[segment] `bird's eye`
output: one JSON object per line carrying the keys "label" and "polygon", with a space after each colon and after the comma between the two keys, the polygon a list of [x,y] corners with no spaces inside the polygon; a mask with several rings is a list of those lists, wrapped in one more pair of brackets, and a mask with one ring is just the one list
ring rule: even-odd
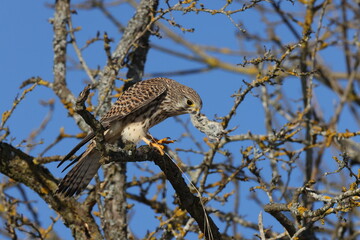
{"label": "bird's eye", "polygon": [[188,106],[190,106],[194,105],[193,101],[192,101],[188,99],[186,103],[187,103]]}

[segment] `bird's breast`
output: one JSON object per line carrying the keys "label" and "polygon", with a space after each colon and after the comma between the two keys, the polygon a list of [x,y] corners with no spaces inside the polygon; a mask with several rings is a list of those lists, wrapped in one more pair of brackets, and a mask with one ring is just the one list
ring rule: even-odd
{"label": "bird's breast", "polygon": [[145,127],[143,122],[131,122],[133,123],[129,123],[125,126],[124,127],[121,133],[121,137],[123,142],[129,142],[136,143],[140,141],[143,137],[146,137],[146,134],[148,129]]}

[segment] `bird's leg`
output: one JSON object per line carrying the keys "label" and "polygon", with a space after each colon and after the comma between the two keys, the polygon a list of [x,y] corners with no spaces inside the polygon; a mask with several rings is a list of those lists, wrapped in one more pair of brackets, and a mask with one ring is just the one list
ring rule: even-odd
{"label": "bird's leg", "polygon": [[176,142],[174,141],[176,140],[171,140],[167,137],[159,140],[155,138],[152,139],[153,142],[160,144],[168,144]]}
{"label": "bird's leg", "polygon": [[167,137],[159,140],[155,138],[151,135],[148,132],[147,137],[146,139],[145,136],[142,140],[150,146],[154,147],[158,149],[161,155],[164,155],[164,150],[163,152],[164,146],[160,144],[166,144],[173,143],[176,141],[168,139]]}
{"label": "bird's leg", "polygon": [[144,137],[143,136],[142,140],[151,147],[155,147],[160,153],[162,155],[164,155],[164,150],[163,152],[164,147],[163,145],[156,143],[158,142],[153,142],[153,141],[148,139]]}
{"label": "bird's leg", "polygon": [[167,137],[159,140],[151,135],[150,133],[147,133],[147,138],[151,140],[151,142],[159,144],[168,144],[173,143],[176,141],[174,140],[169,140],[171,139]]}

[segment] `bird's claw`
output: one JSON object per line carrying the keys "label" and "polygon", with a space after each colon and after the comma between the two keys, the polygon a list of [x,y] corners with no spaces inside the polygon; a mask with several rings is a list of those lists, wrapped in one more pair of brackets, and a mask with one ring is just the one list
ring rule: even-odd
{"label": "bird's claw", "polygon": [[173,143],[176,141],[168,139],[167,137],[159,140],[152,137],[151,136],[150,140],[146,138],[143,138],[143,141],[150,146],[155,148],[159,151],[161,155],[164,155],[164,146],[160,144],[168,144]]}
{"label": "bird's claw", "polygon": [[158,143],[154,142],[150,142],[148,145],[155,148],[159,151],[162,156],[164,155],[164,146]]}
{"label": "bird's claw", "polygon": [[162,144],[168,144],[173,143],[176,141],[174,140],[169,140],[171,139],[167,137],[159,140],[155,139],[154,138],[155,142],[155,143]]}

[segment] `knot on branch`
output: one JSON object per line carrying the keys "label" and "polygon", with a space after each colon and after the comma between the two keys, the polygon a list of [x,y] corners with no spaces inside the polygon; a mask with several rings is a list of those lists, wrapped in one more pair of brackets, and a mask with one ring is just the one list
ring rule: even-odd
{"label": "knot on branch", "polygon": [[[90,90],[95,88],[95,85],[89,84],[83,89],[85,90],[81,91],[76,101],[75,111],[76,111],[91,128],[95,136],[94,138],[96,143],[96,147],[99,149],[102,154],[106,156],[106,149],[104,144],[105,144],[104,134],[103,134],[105,130],[101,123],[86,109],[85,102],[89,96]],[[102,143],[100,144],[97,143]]]}

